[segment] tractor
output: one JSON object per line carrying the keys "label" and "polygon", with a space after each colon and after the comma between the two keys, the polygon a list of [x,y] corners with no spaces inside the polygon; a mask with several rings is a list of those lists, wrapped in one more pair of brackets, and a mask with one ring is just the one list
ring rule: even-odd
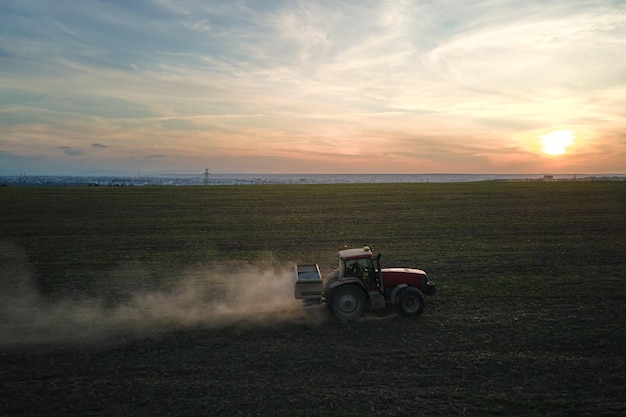
{"label": "tractor", "polygon": [[303,301],[306,306],[323,304],[327,305],[331,313],[342,323],[358,319],[369,310],[383,309],[390,305],[394,305],[401,316],[419,316],[424,308],[423,294],[431,295],[435,294],[436,288],[423,270],[410,268],[381,268],[381,255],[374,256],[370,246],[361,248],[343,249],[338,252],[339,266],[323,280],[318,264],[300,264],[295,266],[295,298]]}

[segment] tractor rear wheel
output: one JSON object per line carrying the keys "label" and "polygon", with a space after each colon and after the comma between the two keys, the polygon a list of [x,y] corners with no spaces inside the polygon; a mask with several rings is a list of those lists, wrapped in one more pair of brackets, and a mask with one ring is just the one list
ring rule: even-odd
{"label": "tractor rear wheel", "polygon": [[355,285],[345,285],[335,289],[332,297],[331,306],[331,310],[334,316],[341,322],[346,322],[358,319],[364,314],[368,306],[368,301],[364,290]]}
{"label": "tractor rear wheel", "polygon": [[420,290],[414,287],[406,287],[399,292],[397,299],[397,305],[398,311],[400,315],[409,316],[417,316],[421,314],[424,308],[424,301],[423,296]]}

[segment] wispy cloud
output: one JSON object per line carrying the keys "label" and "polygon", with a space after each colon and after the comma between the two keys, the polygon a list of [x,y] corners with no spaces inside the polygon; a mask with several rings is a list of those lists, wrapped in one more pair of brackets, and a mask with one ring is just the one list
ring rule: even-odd
{"label": "wispy cloud", "polygon": [[532,145],[534,135],[565,128],[575,130],[579,136],[578,156],[572,155],[561,169],[625,171],[624,159],[609,162],[593,157],[595,146],[610,147],[615,155],[624,155],[626,146],[615,132],[625,131],[626,61],[626,4],[607,0],[574,2],[487,0],[469,3],[456,0],[359,2],[329,1],[220,2],[155,0],[138,2],[5,2],[0,8],[0,129],[6,153],[43,159],[63,145],[66,156],[83,158],[102,166],[154,154],[171,170],[202,169],[210,163],[213,170],[293,170],[299,155],[308,171],[357,172],[362,161],[346,163],[345,156],[370,155],[380,172],[421,172],[424,166],[443,171],[481,171],[508,170],[499,161],[516,160],[515,170],[542,172],[555,161],[541,156]]}
{"label": "wispy cloud", "polygon": [[61,151],[65,154],[71,156],[79,156],[84,155],[84,152],[78,149],[76,149],[66,146],[61,146],[57,148],[57,149]]}

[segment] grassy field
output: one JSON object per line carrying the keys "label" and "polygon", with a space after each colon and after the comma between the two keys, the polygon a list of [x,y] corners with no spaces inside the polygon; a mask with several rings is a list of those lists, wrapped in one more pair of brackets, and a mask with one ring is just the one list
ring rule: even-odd
{"label": "grassy field", "polygon": [[[626,414],[626,289],[626,182],[489,182],[453,184],[277,185],[218,187],[117,187],[1,188],[0,200],[0,415],[95,415],[232,415],[527,416],[616,416]],[[323,309],[306,309],[292,299],[290,276],[295,262],[317,262],[325,274],[334,268],[338,248],[367,244],[383,254],[383,265],[422,267],[437,284],[438,295],[426,298],[426,310],[418,319],[402,319],[389,311],[368,315],[357,323],[336,324]]]}

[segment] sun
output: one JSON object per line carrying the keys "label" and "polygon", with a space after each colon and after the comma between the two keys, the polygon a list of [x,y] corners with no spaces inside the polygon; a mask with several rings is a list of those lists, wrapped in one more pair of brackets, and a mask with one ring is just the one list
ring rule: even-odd
{"label": "sun", "polygon": [[558,131],[554,131],[548,134],[543,136],[538,136],[541,140],[542,150],[545,154],[554,156],[566,154],[566,149],[573,144],[574,134],[569,130],[560,130]]}

